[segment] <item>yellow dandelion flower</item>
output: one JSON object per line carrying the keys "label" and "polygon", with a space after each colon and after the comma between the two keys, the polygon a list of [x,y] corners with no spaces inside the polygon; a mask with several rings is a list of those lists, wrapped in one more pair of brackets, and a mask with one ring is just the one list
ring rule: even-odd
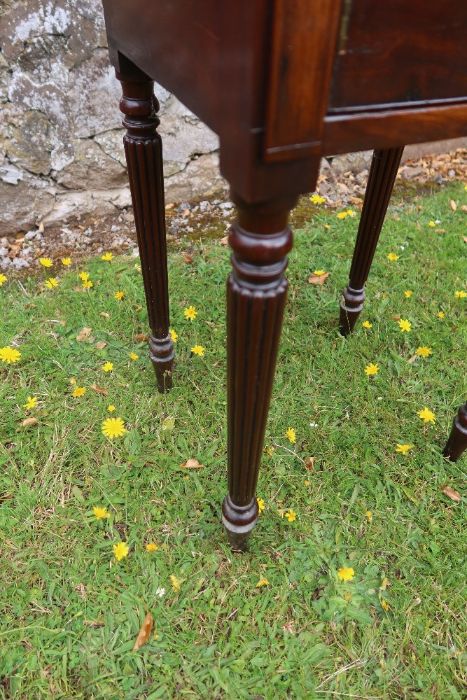
{"label": "yellow dandelion flower", "polygon": [[394,262],[398,260],[399,259],[399,255],[395,254],[394,252],[390,252],[389,254],[388,252],[387,258],[390,262]]}
{"label": "yellow dandelion flower", "polygon": [[263,577],[261,577],[258,581],[256,585],[256,588],[259,588],[270,585],[269,584],[269,582],[267,578]]}
{"label": "yellow dandelion flower", "polygon": [[372,327],[372,323],[367,320],[366,320],[362,322],[362,327],[366,329],[371,329]]}
{"label": "yellow dandelion flower", "polygon": [[367,510],[365,513],[365,517],[366,517],[368,522],[371,523],[373,519],[373,514],[371,510]]}
{"label": "yellow dandelion flower", "polygon": [[169,334],[171,339],[173,343],[176,343],[178,339],[178,333],[173,329],[169,329]]}
{"label": "yellow dandelion flower", "polygon": [[412,297],[413,293],[413,291],[411,290],[406,290],[404,291],[404,295],[407,299],[408,298]]}
{"label": "yellow dandelion flower", "polygon": [[316,276],[322,276],[326,274],[326,271],[322,269],[317,269],[319,270],[316,270],[312,273]]}
{"label": "yellow dandelion flower", "polygon": [[381,607],[382,607],[384,611],[388,611],[390,609],[390,605],[389,604],[386,600],[382,599],[380,601]]}
{"label": "yellow dandelion flower", "polygon": [[326,199],[322,196],[317,193],[313,193],[310,197],[310,201],[314,204],[320,205],[321,204],[325,203]]}
{"label": "yellow dandelion flower", "polygon": [[83,271],[79,273],[78,276],[82,282],[86,282],[89,278],[90,277],[88,272],[84,271]]}
{"label": "yellow dandelion flower", "polygon": [[294,428],[290,427],[285,431],[285,436],[291,444],[295,444],[296,442],[296,432]]}
{"label": "yellow dandelion flower", "polygon": [[104,363],[101,368],[103,372],[108,373],[113,371],[113,363],[109,361],[108,361]]}
{"label": "yellow dandelion flower", "polygon": [[369,363],[365,368],[365,372],[367,376],[372,376],[376,375],[379,371],[379,367],[377,364],[373,363]]}
{"label": "yellow dandelion flower", "polygon": [[292,509],[288,509],[284,514],[284,516],[288,521],[290,523],[295,521],[297,516],[296,512]]}
{"label": "yellow dandelion flower", "polygon": [[159,545],[158,545],[154,542],[150,542],[145,545],[145,548],[147,552],[152,553],[158,550],[159,550]]}
{"label": "yellow dandelion flower", "polygon": [[110,517],[110,514],[106,507],[95,506],[94,508],[93,506],[93,513],[97,520],[99,520],[106,519]]}
{"label": "yellow dandelion flower", "polygon": [[411,323],[409,320],[405,319],[400,319],[398,323],[399,327],[402,332],[410,332],[412,327]]}
{"label": "yellow dandelion flower", "polygon": [[108,418],[103,421],[101,428],[102,432],[104,436],[110,439],[121,437],[127,432],[123,419],[119,417],[120,418]]}
{"label": "yellow dandelion flower", "polygon": [[427,357],[431,355],[432,355],[432,350],[430,347],[426,346],[421,346],[416,349],[415,354],[418,356],[426,358]]}
{"label": "yellow dandelion flower", "polygon": [[8,364],[12,364],[16,363],[20,360],[21,356],[21,352],[15,348],[9,347],[11,346],[7,346],[0,349],[0,361],[4,362]]}
{"label": "yellow dandelion flower", "polygon": [[61,259],[61,262],[63,266],[68,267],[72,264],[72,259],[69,257],[65,257]]}
{"label": "yellow dandelion flower", "polygon": [[456,290],[454,294],[455,298],[459,299],[463,299],[467,297],[467,292],[463,290]]}
{"label": "yellow dandelion flower", "polygon": [[179,592],[181,587],[181,580],[177,578],[177,576],[173,574],[169,577],[173,589],[175,592]]}
{"label": "yellow dandelion flower", "polygon": [[342,211],[338,213],[336,215],[338,219],[342,220],[346,218],[347,218],[348,214],[347,211]]}
{"label": "yellow dandelion flower", "polygon": [[435,221],[431,220],[428,222],[428,226],[431,228],[434,228],[436,225]]}
{"label": "yellow dandelion flower", "polygon": [[82,397],[86,392],[86,388],[84,387],[76,387],[72,392],[72,397],[77,398]]}
{"label": "yellow dandelion flower", "polygon": [[108,262],[110,262],[113,260],[113,256],[112,252],[106,252],[101,255],[101,260]]}
{"label": "yellow dandelion flower", "polygon": [[58,287],[59,283],[58,279],[54,277],[50,277],[45,281],[45,285],[48,289],[52,289]]}
{"label": "yellow dandelion flower", "polygon": [[264,499],[260,498],[255,499],[257,500],[258,509],[259,513],[262,513],[265,509],[265,503]]}
{"label": "yellow dandelion flower", "polygon": [[435,413],[430,410],[429,408],[425,407],[416,414],[426,423],[430,422],[434,424],[436,419]]}
{"label": "yellow dandelion flower", "polygon": [[7,281],[7,276],[2,273],[0,273],[0,286],[3,286]]}
{"label": "yellow dandelion flower", "polygon": [[401,444],[397,443],[396,446],[395,451],[404,455],[408,454],[413,448],[414,446],[411,444]]}
{"label": "yellow dandelion flower", "polygon": [[111,404],[110,403],[107,407],[107,411],[111,413],[115,411],[116,409],[115,405]]}
{"label": "yellow dandelion flower", "polygon": [[202,357],[203,357],[205,353],[205,349],[203,346],[199,345],[196,345],[191,348],[192,355],[193,354]]}
{"label": "yellow dandelion flower", "polygon": [[34,409],[37,405],[38,401],[36,397],[34,396],[28,396],[26,402],[23,406],[26,410],[30,410]]}
{"label": "yellow dandelion flower", "polygon": [[193,320],[196,318],[198,313],[196,307],[192,306],[190,306],[184,309],[184,316],[186,319]]}
{"label": "yellow dandelion flower", "polygon": [[82,282],[82,287],[85,289],[91,289],[93,286],[93,282],[89,279],[86,280]]}
{"label": "yellow dandelion flower", "polygon": [[126,557],[127,557],[129,552],[129,548],[126,542],[120,542],[118,543],[113,545],[113,551],[116,561],[120,561]]}
{"label": "yellow dandelion flower", "polygon": [[118,301],[122,301],[125,297],[125,292],[120,290],[114,293],[114,298]]}
{"label": "yellow dandelion flower", "polygon": [[340,581],[352,581],[355,575],[355,570],[351,567],[342,567],[337,571],[337,575]]}
{"label": "yellow dandelion flower", "polygon": [[40,265],[46,268],[49,268],[53,266],[53,260],[47,257],[40,257],[39,260]]}
{"label": "yellow dandelion flower", "polygon": [[356,212],[355,211],[351,209],[348,209],[346,210],[347,216],[351,217],[355,217],[356,216]]}
{"label": "yellow dandelion flower", "polygon": [[442,320],[443,319],[445,318],[445,312],[441,311],[439,313],[438,311],[437,317]]}
{"label": "yellow dandelion flower", "polygon": [[130,352],[129,354],[129,358],[133,361],[135,361],[139,359],[139,355],[138,354],[134,352]]}

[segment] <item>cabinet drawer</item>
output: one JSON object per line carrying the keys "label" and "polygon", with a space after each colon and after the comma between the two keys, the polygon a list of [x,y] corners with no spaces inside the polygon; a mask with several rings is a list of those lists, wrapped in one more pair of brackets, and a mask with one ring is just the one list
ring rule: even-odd
{"label": "cabinet drawer", "polygon": [[467,0],[343,0],[336,59],[334,64],[329,105],[329,112],[355,111],[364,108],[416,106],[421,103],[454,102],[467,97]]}

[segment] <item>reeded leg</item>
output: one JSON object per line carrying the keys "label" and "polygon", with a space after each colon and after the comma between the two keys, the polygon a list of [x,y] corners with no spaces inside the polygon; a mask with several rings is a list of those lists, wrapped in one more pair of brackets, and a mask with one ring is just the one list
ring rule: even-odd
{"label": "reeded leg", "polygon": [[248,205],[236,198],[238,217],[230,230],[229,241],[232,251],[232,271],[227,285],[228,355],[228,493],[223,504],[223,520],[232,548],[238,551],[245,550],[248,535],[256,523],[258,510],[255,494],[280,335],[287,288],[287,282],[284,274],[287,264],[286,256],[292,245],[292,235],[287,223],[289,211],[295,203],[295,199]]}
{"label": "reeded leg", "polygon": [[157,115],[159,104],[153,94],[153,81],[128,61],[125,61],[125,69],[115,72],[121,82],[123,95],[119,106],[125,116],[123,122],[127,132],[124,137],[124,142],[144,284],[151,334],[149,342],[150,355],[156,374],[159,392],[164,392],[172,386],[172,370],[174,350],[169,333],[169,310],[163,174],[161,137],[156,130],[159,123]]}
{"label": "reeded leg", "polygon": [[365,297],[364,286],[368,276],[386,213],[403,150],[404,147],[374,151],[364,201],[350,273],[349,284],[344,291],[340,307],[340,316],[339,329],[342,335],[347,335],[351,332],[362,309]]}
{"label": "reeded leg", "polygon": [[443,451],[443,455],[453,461],[457,461],[467,447],[467,402],[460,407],[454,420],[451,432],[445,447]]}

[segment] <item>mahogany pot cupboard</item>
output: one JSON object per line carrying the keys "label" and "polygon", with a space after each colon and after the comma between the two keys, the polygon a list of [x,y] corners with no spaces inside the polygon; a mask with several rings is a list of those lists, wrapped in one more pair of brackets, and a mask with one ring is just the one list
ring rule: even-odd
{"label": "mahogany pot cupboard", "polygon": [[[340,308],[340,332],[348,335],[363,307],[365,285],[405,144],[467,135],[467,2],[463,0],[384,0],[144,0],[103,0],[110,56],[123,92],[120,104],[126,130],[124,140],[151,332],[149,346],[160,392],[171,388],[174,348],[170,338],[161,139],[158,133],[158,102],[153,93],[153,80],[163,85],[220,136],[220,171],[229,182],[238,215],[229,232],[232,268],[227,285],[228,349],[228,492],[222,507],[222,518],[233,549],[242,550],[259,514],[255,493],[287,290],[285,271],[293,239],[287,219],[300,194],[315,190],[321,156],[372,148],[374,152],[350,273]],[[459,409],[444,454],[452,460],[459,458],[467,443],[467,404]]]}

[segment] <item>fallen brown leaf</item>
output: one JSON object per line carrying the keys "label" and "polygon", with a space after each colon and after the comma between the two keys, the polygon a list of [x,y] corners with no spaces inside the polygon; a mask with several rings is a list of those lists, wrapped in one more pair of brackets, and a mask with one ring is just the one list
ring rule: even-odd
{"label": "fallen brown leaf", "polygon": [[137,651],[144,645],[148,642],[150,636],[153,628],[154,621],[153,617],[151,613],[147,613],[145,617],[136,639],[134,644],[133,651]]}
{"label": "fallen brown leaf", "polygon": [[199,469],[203,467],[205,465],[201,464],[200,464],[198,460],[194,458],[191,458],[186,461],[186,463],[182,464],[181,467],[188,469]]}
{"label": "fallen brown leaf", "polygon": [[103,349],[107,346],[107,342],[105,341],[98,341],[95,345],[96,349],[100,349],[99,350]]}
{"label": "fallen brown leaf", "polygon": [[24,427],[31,427],[37,424],[38,424],[38,419],[34,417],[28,417],[23,420],[21,424]]}
{"label": "fallen brown leaf", "polygon": [[102,318],[108,318],[106,319],[110,318],[110,314],[107,312],[100,312],[100,316],[104,317]]}
{"label": "fallen brown leaf", "polygon": [[193,256],[190,254],[186,252],[182,252],[182,257],[185,263],[188,264],[192,264],[193,262]]}
{"label": "fallen brown leaf", "polygon": [[464,243],[467,243],[467,236],[464,236],[463,239]]}
{"label": "fallen brown leaf", "polygon": [[133,338],[135,342],[146,342],[148,339],[148,334],[144,333],[137,333],[139,334],[135,334]]}
{"label": "fallen brown leaf", "polygon": [[76,337],[77,342],[83,342],[89,339],[90,339],[91,334],[92,332],[92,328],[88,327],[83,327]]}
{"label": "fallen brown leaf", "polygon": [[315,458],[311,456],[305,459],[305,468],[310,471],[312,471],[314,467]]}
{"label": "fallen brown leaf", "polygon": [[326,280],[329,276],[329,274],[331,273],[327,272],[322,275],[317,275],[313,274],[308,278],[308,282],[311,284],[316,285],[323,285]]}
{"label": "fallen brown leaf", "polygon": [[96,384],[92,384],[90,388],[96,392],[97,393],[101,395],[107,396],[108,394],[108,390]]}
{"label": "fallen brown leaf", "polygon": [[219,243],[224,246],[227,246],[228,244],[228,242],[229,236],[227,235],[220,239]]}
{"label": "fallen brown leaf", "polygon": [[443,493],[454,502],[459,503],[461,500],[461,495],[456,490],[449,486],[447,486],[442,489]]}
{"label": "fallen brown leaf", "polygon": [[457,203],[453,200],[451,199],[449,203],[452,210],[455,211],[457,210]]}

